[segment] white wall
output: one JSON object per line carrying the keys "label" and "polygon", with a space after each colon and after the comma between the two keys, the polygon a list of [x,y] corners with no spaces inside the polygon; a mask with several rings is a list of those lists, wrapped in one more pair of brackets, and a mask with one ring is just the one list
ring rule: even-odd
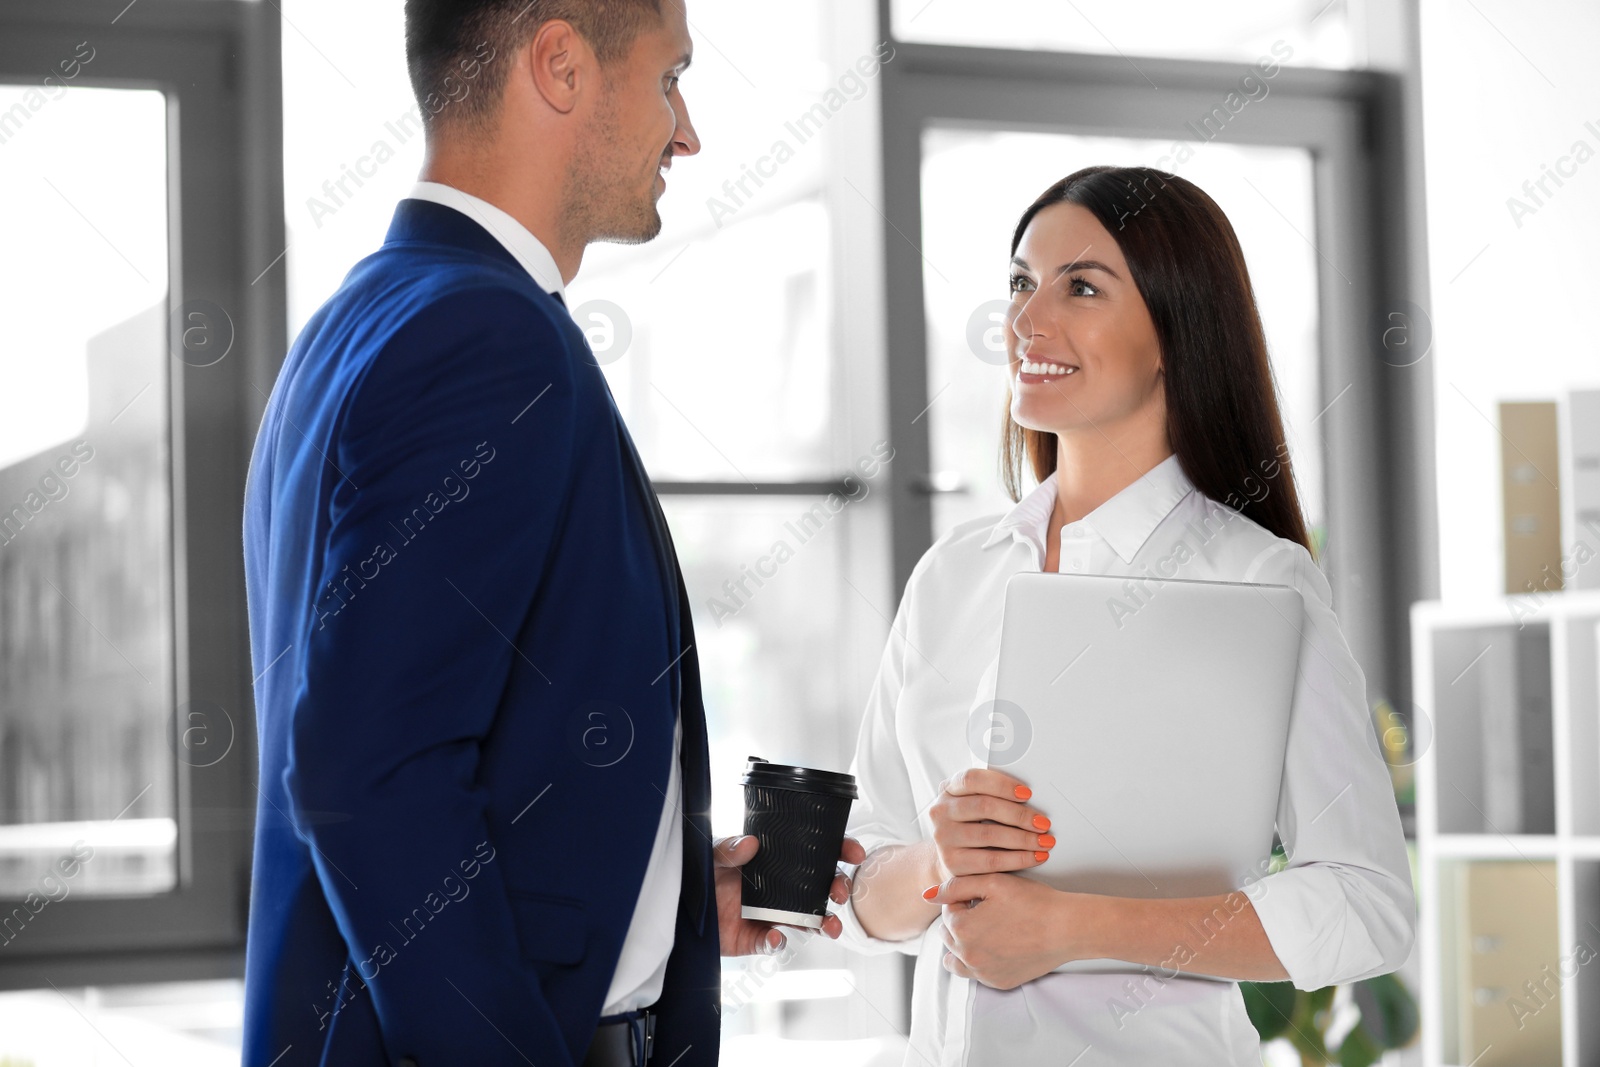
{"label": "white wall", "polygon": [[[1600,76],[1593,52],[1600,39],[1600,5],[1587,0],[1421,0],[1421,41],[1433,327],[1442,597],[1446,599],[1491,597],[1503,590],[1497,403],[1506,399],[1553,399],[1573,385],[1600,385],[1600,342],[1593,325],[1600,282]],[[1570,155],[1561,187],[1550,179],[1536,206],[1521,188]],[[1514,196],[1536,209],[1515,220],[1506,202]]]}

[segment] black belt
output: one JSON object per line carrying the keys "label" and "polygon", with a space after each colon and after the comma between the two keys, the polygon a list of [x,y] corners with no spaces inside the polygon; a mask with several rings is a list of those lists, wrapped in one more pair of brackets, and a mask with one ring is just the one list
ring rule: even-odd
{"label": "black belt", "polygon": [[651,1061],[653,1051],[656,1016],[646,1008],[634,1011],[600,1018],[594,1036],[581,1067],[646,1067]]}

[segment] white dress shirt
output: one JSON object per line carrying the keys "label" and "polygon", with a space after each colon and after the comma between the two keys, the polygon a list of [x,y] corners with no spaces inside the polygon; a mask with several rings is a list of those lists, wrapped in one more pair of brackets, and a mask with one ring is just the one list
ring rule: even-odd
{"label": "white dress shirt", "polygon": [[442,183],[420,181],[416,182],[406,198],[424,200],[452,208],[471,218],[494,236],[546,292],[564,297],[564,283],[556,262],[546,246],[514,217],[500,208],[478,197]]}
{"label": "white dress shirt", "polygon": [[[1305,617],[1276,824],[1291,866],[1246,888],[1274,951],[1296,986],[1308,990],[1392,971],[1405,962],[1414,937],[1415,907],[1407,853],[1389,775],[1376,746],[1363,677],[1340,632],[1326,579],[1306,551],[1195,490],[1172,455],[1084,518],[1061,529],[1060,571],[1141,576],[1175,553],[1185,561],[1166,577],[1293,585],[1304,597]],[[852,769],[861,790],[849,830],[868,849],[931,838],[928,812],[942,781],[962,768],[986,765],[966,742],[970,711],[993,696],[1005,583],[1015,573],[1041,570],[1057,486],[1053,474],[1004,515],[961,524],[934,544],[912,571],[865,712]],[[1260,1065],[1259,1044],[1236,984],[1201,978],[1052,972],[1011,991],[999,991],[945,971],[938,919],[921,936],[897,943],[870,938],[849,905],[841,911],[845,943],[867,952],[900,951],[917,955],[908,1065],[1188,1065]]]}
{"label": "white dress shirt", "polygon": [[[602,1012],[606,1016],[649,1006],[661,996],[668,959],[674,944],[683,865],[682,819],[677,816],[682,804],[680,761],[682,735],[681,718],[675,727],[672,759],[666,796],[677,799],[675,803],[663,802],[651,855]],[[511,215],[484,200],[447,185],[425,181],[416,183],[407,198],[425,200],[455,209],[480,224],[506,248],[546,292],[561,296],[565,288],[555,260],[545,245]]]}

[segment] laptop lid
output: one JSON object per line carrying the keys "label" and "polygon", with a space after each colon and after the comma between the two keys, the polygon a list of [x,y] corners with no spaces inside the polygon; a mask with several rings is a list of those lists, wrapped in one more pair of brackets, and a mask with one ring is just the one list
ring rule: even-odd
{"label": "laptop lid", "polygon": [[1033,803],[1050,817],[1057,842],[1047,863],[1020,873],[1064,890],[1146,898],[1213,895],[1250,885],[1267,874],[1304,620],[1299,591],[1287,586],[1097,575],[1022,573],[1007,585],[994,704],[988,736],[989,765],[1019,778],[1033,789]]}

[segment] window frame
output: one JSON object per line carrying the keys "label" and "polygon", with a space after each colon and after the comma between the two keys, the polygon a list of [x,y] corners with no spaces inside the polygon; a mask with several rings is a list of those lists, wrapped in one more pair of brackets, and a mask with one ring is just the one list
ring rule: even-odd
{"label": "window frame", "polygon": [[228,711],[235,734],[231,751],[213,767],[194,767],[176,757],[177,887],[147,896],[102,897],[68,896],[40,912],[0,956],[0,989],[240,976],[243,971],[256,791],[255,729],[243,570],[241,505],[252,442],[285,342],[280,29],[276,9],[267,3],[136,0],[124,7],[78,0],[14,0],[0,9],[0,81],[36,85],[77,42],[90,40],[97,55],[73,84],[93,87],[158,89],[168,99],[169,315],[190,300],[209,300],[226,310],[234,331],[232,349],[219,363],[201,368],[172,357],[169,385],[174,703],[172,736],[182,736],[178,712],[190,700],[212,701]]}

